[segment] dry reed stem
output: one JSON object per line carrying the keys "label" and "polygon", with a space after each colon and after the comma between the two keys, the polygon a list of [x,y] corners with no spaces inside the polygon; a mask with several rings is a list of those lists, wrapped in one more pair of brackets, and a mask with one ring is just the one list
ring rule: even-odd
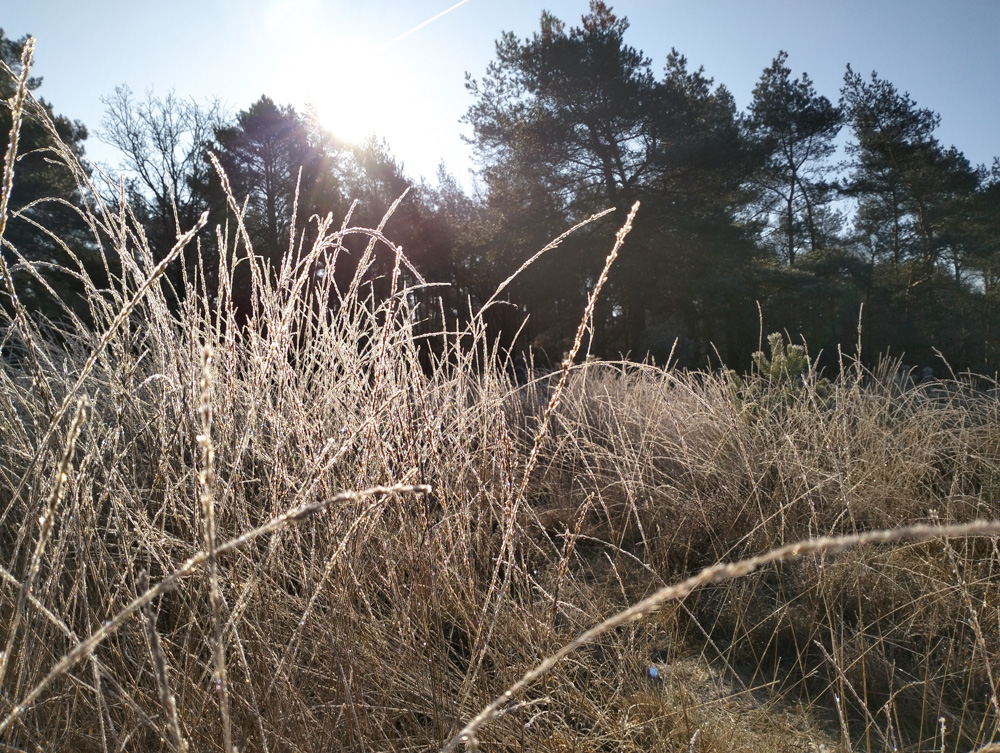
{"label": "dry reed stem", "polygon": [[[29,36],[22,51],[20,74],[17,78],[15,94],[9,103],[12,115],[12,123],[4,160],[2,184],[0,188],[0,250],[2,250],[9,213],[9,202],[12,191],[21,128],[23,120],[25,102],[28,96],[28,82],[35,42],[34,38]],[[56,412],[56,401],[49,386],[47,378],[37,358],[37,350],[33,335],[33,328],[28,324],[27,315],[14,286],[11,272],[2,253],[0,253],[0,278],[12,302],[16,321],[26,343],[29,363],[34,373],[35,386],[40,392],[51,420]],[[4,68],[10,72],[5,63]]]}
{"label": "dry reed stem", "polygon": [[39,461],[73,400],[112,338],[153,285],[163,274],[168,266],[183,250],[207,222],[209,213],[206,211],[189,231],[179,237],[174,246],[156,266],[139,286],[129,301],[120,310],[103,334],[80,371],[51,420],[48,429],[39,443],[34,456],[22,476],[6,508],[0,516],[1,525],[24,489],[34,468]]}
{"label": "dry reed stem", "polygon": [[973,629],[976,641],[982,652],[981,660],[984,665],[991,690],[990,697],[990,703],[998,721],[1000,719],[1000,700],[998,700],[998,687],[990,658],[988,645],[985,639],[979,617],[979,611],[971,598],[969,589],[958,562],[956,553],[949,540],[945,538],[943,543],[946,554],[956,580],[965,606],[969,613],[970,623]]}
{"label": "dry reed stem", "polygon": [[578,230],[616,210],[612,207],[592,215],[572,227],[547,244],[526,261],[500,284],[489,298],[472,318],[473,322],[481,321],[483,315],[498,299],[501,293],[519,276],[547,252],[556,248],[567,238]]}
{"label": "dry reed stem", "polygon": [[[614,245],[607,257],[601,273],[590,296],[569,353],[562,363],[559,381],[543,413],[542,419],[535,433],[530,454],[525,465],[520,484],[515,490],[506,513],[506,525],[483,605],[481,620],[485,619],[498,588],[498,579],[508,553],[512,556],[518,513],[533,470],[537,462],[542,443],[547,434],[552,414],[557,410],[574,360],[578,352],[598,298],[627,235],[632,230],[632,223],[640,205],[637,200],[632,207],[624,225],[617,231]],[[545,251],[555,247],[572,232],[614,210],[613,208],[594,215],[575,226],[537,253],[501,285],[490,301],[494,300],[502,289]],[[477,673],[480,668],[497,621],[496,617],[502,601],[498,598],[493,606],[494,618],[489,621],[486,634],[475,662]],[[503,582],[499,586],[500,593],[506,593],[513,568],[512,560],[504,570]],[[464,705],[471,690],[471,682],[467,682],[463,690],[460,704]],[[474,321],[487,309],[485,305]],[[468,676],[470,680],[476,674],[470,672]]]}
{"label": "dry reed stem", "polygon": [[[146,634],[148,646],[155,673],[158,696],[169,725],[168,729],[171,742],[178,753],[186,753],[189,747],[180,726],[175,697],[170,688],[166,656],[161,643],[160,637],[155,625],[155,618],[146,604],[140,611]],[[140,573],[137,584],[141,592],[148,590],[148,579],[144,573]]]}
{"label": "dry reed stem", "polygon": [[577,649],[616,627],[641,618],[667,601],[682,598],[700,587],[745,576],[766,565],[810,554],[838,553],[862,544],[889,543],[904,541],[917,542],[943,538],[960,538],[976,536],[1000,536],[1000,520],[977,520],[970,523],[941,526],[921,524],[873,531],[860,534],[807,539],[773,549],[763,554],[730,563],[720,563],[705,568],[695,575],[678,583],[666,586],[582,633],[526,673],[478,714],[441,749],[441,753],[449,753],[464,743],[473,751],[478,746],[476,734],[483,725],[496,718],[508,702],[535,681],[543,676],[564,658]]}
{"label": "dry reed stem", "polygon": [[215,685],[219,698],[224,750],[228,753],[233,751],[228,676],[227,678],[222,610],[222,596],[219,582],[217,561],[214,506],[215,476],[215,452],[212,440],[212,349],[206,345],[202,350],[202,372],[200,388],[199,410],[201,421],[201,433],[195,438],[202,450],[202,469],[198,474],[203,522],[205,551],[208,557],[207,570],[209,581],[213,631],[213,653]]}
{"label": "dry reed stem", "polygon": [[[116,631],[129,617],[207,562],[210,556],[207,551],[201,551],[191,557],[172,573],[137,597],[105,623],[100,629],[66,653],[0,723],[0,733],[4,732],[18,718],[22,715],[51,683],[70,669]],[[406,493],[426,494],[432,492],[429,485],[394,485],[372,487],[364,490],[343,492],[316,503],[300,505],[285,512],[257,528],[219,545],[215,550],[216,556],[237,550],[259,537],[275,531],[288,524],[299,522],[340,502],[354,501],[373,496],[381,498],[359,514],[356,525],[377,507],[383,496]]]}
{"label": "dry reed stem", "polygon": [[0,656],[0,687],[2,687],[12,652],[15,638],[18,631],[26,603],[40,569],[43,554],[54,524],[56,510],[63,497],[72,467],[77,441],[84,421],[86,400],[80,399],[73,417],[65,449],[57,468],[55,479],[39,521],[39,534],[31,559],[27,576],[21,585],[13,616],[8,629],[8,634],[4,651]]}
{"label": "dry reed stem", "polygon": [[607,257],[603,269],[591,294],[574,338],[573,344],[568,354],[562,363],[559,381],[543,414],[541,425],[535,435],[532,448],[517,493],[517,500],[522,499],[531,474],[537,461],[541,444],[547,434],[548,427],[553,413],[558,409],[570,370],[581,346],[588,325],[592,320],[593,313],[596,302],[607,280],[612,265],[617,258],[625,239],[632,229],[632,224],[640,205],[637,200],[632,207],[623,226],[618,230],[613,248]]}

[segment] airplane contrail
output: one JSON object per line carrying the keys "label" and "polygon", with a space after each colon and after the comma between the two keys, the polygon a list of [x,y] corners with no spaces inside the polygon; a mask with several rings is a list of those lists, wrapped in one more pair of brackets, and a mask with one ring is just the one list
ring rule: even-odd
{"label": "airplane contrail", "polygon": [[416,32],[470,1],[468,0],[461,0],[445,10],[444,10],[406,31],[380,47],[378,51],[383,51]]}

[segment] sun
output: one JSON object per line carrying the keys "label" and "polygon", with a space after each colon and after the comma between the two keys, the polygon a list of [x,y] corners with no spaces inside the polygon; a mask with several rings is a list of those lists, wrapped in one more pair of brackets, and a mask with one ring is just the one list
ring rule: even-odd
{"label": "sun", "polygon": [[424,29],[472,0],[426,0],[441,7],[433,14],[410,16],[405,24],[379,23],[371,13],[357,13],[357,4],[327,0],[262,0],[266,3],[257,18],[256,42],[264,48],[275,48],[264,74],[255,81],[284,104],[292,104],[300,112],[313,114],[325,130],[342,143],[362,144],[373,136],[392,145],[392,149],[413,154],[442,152],[445,136],[427,119],[428,112],[438,112],[447,105],[430,81],[424,80],[410,62],[411,56],[429,54],[421,42]]}
{"label": "sun", "polygon": [[282,99],[313,111],[325,128],[341,141],[359,143],[373,134],[381,136],[390,129],[408,96],[401,85],[392,50],[385,49],[384,39],[369,38],[364,29],[346,28],[341,19],[330,16],[329,6],[315,0],[275,0],[266,7],[261,22],[273,38],[284,40],[281,51],[276,57],[273,72]]}
{"label": "sun", "polygon": [[399,90],[398,81],[387,64],[385,56],[377,56],[360,50],[351,55],[337,56],[337,63],[316,72],[306,94],[306,100],[312,105],[322,125],[338,139],[352,143],[360,143],[373,135],[384,136],[400,117],[399,112],[407,98]]}

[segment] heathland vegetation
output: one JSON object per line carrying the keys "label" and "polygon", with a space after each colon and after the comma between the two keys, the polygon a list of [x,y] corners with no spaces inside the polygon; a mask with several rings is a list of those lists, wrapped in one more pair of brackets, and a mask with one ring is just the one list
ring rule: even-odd
{"label": "heathland vegetation", "polygon": [[[763,75],[752,112],[738,116],[727,93],[672,54],[663,81],[622,41],[625,25],[600,3],[570,32],[549,15],[533,40],[504,37],[471,111],[488,193],[471,199],[447,179],[412,189],[382,145],[339,146],[293,111],[262,98],[231,122],[177,99],[137,101],[125,90],[110,101],[104,133],[126,147],[130,179],[108,183],[80,162],[85,131],[32,96],[31,41],[1,40],[6,151],[0,197],[0,748],[12,750],[117,750],[968,751],[1000,743],[1000,550],[1000,398],[996,382],[934,362],[938,378],[917,382],[870,344],[990,369],[997,180],[932,139],[935,118],[885,82],[849,74],[837,108],[788,73],[783,56]],[[831,181],[822,159],[843,118],[856,136],[848,182]],[[828,346],[822,372],[796,336]],[[853,217],[837,218],[835,196],[856,200]],[[782,124],[779,94],[803,120]],[[759,335],[780,325],[797,336]]]}

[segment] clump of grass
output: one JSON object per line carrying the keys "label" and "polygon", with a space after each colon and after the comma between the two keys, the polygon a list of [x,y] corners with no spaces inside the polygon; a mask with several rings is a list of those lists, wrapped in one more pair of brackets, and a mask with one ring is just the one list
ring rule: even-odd
{"label": "clump of grass", "polygon": [[[461,336],[443,334],[444,354],[429,368],[421,364],[417,278],[383,226],[372,230],[321,220],[279,269],[268,269],[248,245],[236,196],[228,229],[182,228],[171,256],[156,265],[123,199],[108,207],[93,189],[86,219],[121,268],[103,288],[84,275],[92,323],[48,322],[24,310],[5,267],[6,302],[0,337],[10,358],[0,374],[0,626],[0,740],[15,749],[138,750],[429,750],[462,745],[501,750],[966,750],[997,740],[999,617],[996,525],[974,522],[994,517],[1000,467],[1000,417],[996,393],[957,379],[900,393],[886,368],[873,374],[850,362],[832,384],[797,368],[792,389],[776,374],[687,373],[628,363],[572,363],[517,388],[475,354],[493,351],[477,318]],[[180,310],[170,310],[162,271],[197,242],[219,250],[219,270],[190,281]],[[364,263],[346,292],[312,271],[351,234],[369,239]],[[233,303],[231,269],[237,258],[253,282],[254,309],[243,322]],[[364,284],[376,254],[392,259],[388,297],[375,301]],[[14,118],[43,116],[23,91]],[[210,305],[198,294],[207,280],[219,280]],[[90,179],[67,152],[66,161],[85,188]],[[14,150],[4,172],[5,197],[14,178]]]}
{"label": "clump of grass", "polygon": [[[751,373],[735,391],[731,374],[684,374],[629,364],[583,365],[564,401],[564,411],[539,474],[539,517],[543,537],[573,541],[583,560],[624,552],[636,558],[626,603],[715,564],[757,558],[787,546],[801,553],[820,537],[872,537],[874,531],[918,525],[960,525],[995,518],[998,408],[997,393],[959,380],[930,384],[901,394],[893,383],[891,364],[874,374],[848,363],[833,384],[804,371],[795,390],[769,372]],[[996,676],[991,658],[1000,642],[997,606],[989,591],[996,588],[996,538],[979,537],[888,546],[866,546],[837,555],[821,548],[812,556],[778,557],[735,579],[685,591],[677,631],[747,688],[767,688],[770,697],[802,703],[813,710],[842,711],[846,746],[968,749],[994,739],[998,721]],[[947,721],[942,742],[939,718]]]}

